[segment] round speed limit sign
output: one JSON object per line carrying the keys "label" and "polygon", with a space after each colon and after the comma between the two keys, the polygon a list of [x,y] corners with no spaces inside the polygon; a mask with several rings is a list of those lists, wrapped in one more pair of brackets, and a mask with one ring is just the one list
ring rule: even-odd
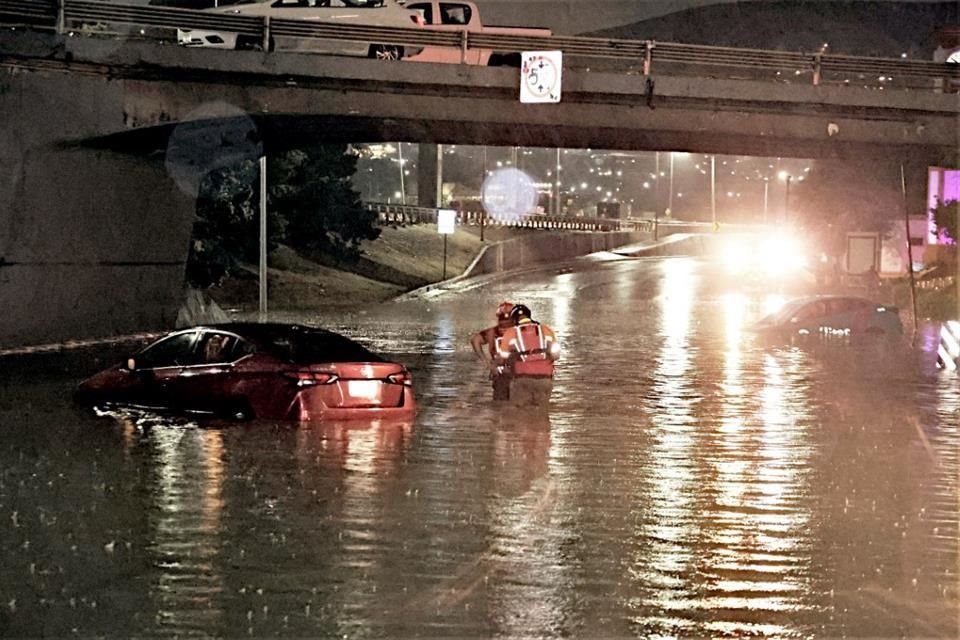
{"label": "round speed limit sign", "polygon": [[561,93],[562,51],[549,51],[547,52],[526,52],[522,53],[521,78],[521,92],[520,99],[521,103],[559,103]]}

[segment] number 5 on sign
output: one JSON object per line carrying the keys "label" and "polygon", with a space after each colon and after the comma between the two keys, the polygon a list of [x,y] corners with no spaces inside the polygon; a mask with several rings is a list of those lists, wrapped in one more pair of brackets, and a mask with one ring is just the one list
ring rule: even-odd
{"label": "number 5 on sign", "polygon": [[543,51],[541,52],[523,52],[520,77],[520,103],[560,103],[561,94],[562,51]]}

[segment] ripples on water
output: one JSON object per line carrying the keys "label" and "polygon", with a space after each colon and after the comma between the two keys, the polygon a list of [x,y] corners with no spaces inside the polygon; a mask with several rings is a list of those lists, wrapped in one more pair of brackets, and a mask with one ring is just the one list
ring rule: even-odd
{"label": "ripples on water", "polygon": [[[0,635],[255,635],[369,637],[480,635],[485,636],[940,636],[957,636],[959,384],[932,370],[928,353],[897,345],[761,345],[744,327],[762,313],[765,299],[718,283],[707,264],[675,260],[618,262],[499,284],[426,303],[390,305],[354,319],[325,322],[409,363],[414,371],[422,409],[414,425],[290,425],[259,423],[229,427],[132,414],[98,420],[63,403],[73,379],[5,384],[0,409],[0,521]],[[468,353],[467,339],[503,298],[522,300],[557,331],[565,347],[549,418],[491,407],[485,375]]]}

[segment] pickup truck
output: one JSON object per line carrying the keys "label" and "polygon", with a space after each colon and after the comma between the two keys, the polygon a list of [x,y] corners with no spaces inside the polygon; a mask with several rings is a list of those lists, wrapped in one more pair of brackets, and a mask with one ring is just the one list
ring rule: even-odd
{"label": "pickup truck", "polygon": [[[502,35],[548,37],[552,35],[551,30],[544,28],[496,26],[486,26],[482,24],[478,7],[472,2],[464,1],[418,0],[408,2],[403,6],[409,10],[419,11],[423,18],[424,28],[439,31],[450,31]],[[402,58],[410,61],[498,66],[520,66],[520,52],[507,50],[502,51],[470,47],[465,53],[459,49],[447,47],[425,47],[421,52]]]}

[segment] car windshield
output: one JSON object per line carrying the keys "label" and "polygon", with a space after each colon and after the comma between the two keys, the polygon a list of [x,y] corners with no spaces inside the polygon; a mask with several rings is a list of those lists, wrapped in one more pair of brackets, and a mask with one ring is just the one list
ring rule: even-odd
{"label": "car windshield", "polygon": [[787,302],[779,309],[763,317],[759,322],[767,324],[781,324],[787,321],[797,313],[801,308],[810,303],[809,299],[800,299]]}

